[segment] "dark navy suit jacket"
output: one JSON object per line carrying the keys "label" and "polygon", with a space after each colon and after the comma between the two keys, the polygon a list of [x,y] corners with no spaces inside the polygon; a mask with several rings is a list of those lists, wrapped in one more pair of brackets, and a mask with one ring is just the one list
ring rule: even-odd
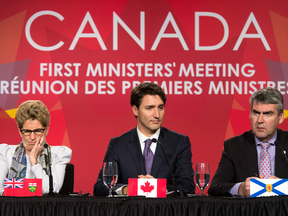
{"label": "dark navy suit jacket", "polygon": [[[251,130],[239,136],[234,137],[229,139],[224,142],[224,148],[220,162],[217,170],[212,180],[211,185],[208,191],[209,195],[218,196],[232,196],[228,191],[238,182],[244,182],[248,177],[259,176],[257,151],[255,141],[254,135]],[[282,178],[288,178],[288,167],[287,162],[283,154],[282,147],[287,153],[288,147],[288,133],[277,128],[277,134],[275,156],[275,176]]]}
{"label": "dark navy suit jacket", "polygon": [[[117,162],[118,166],[118,182],[116,188],[128,183],[128,178],[138,178],[138,175],[146,175],[145,165],[143,155],[141,151],[140,142],[137,133],[137,129],[135,128],[122,135],[111,139],[103,162]],[[159,138],[158,138],[164,149],[170,163],[176,179],[176,183],[180,192],[184,194],[189,193],[195,193],[195,186],[193,178],[194,173],[191,160],[192,156],[191,149],[191,144],[188,137],[161,127]],[[167,162],[159,144],[157,144],[156,151],[154,157],[151,173],[152,176],[156,178],[167,178],[167,187],[168,191],[174,190],[171,181],[171,175],[168,163]],[[93,191],[94,196],[104,196],[108,195],[108,190],[105,186],[102,179],[102,169],[101,169]]]}

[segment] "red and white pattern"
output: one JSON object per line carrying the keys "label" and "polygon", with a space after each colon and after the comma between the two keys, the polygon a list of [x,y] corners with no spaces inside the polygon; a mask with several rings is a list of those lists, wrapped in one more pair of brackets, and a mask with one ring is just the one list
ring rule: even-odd
{"label": "red and white pattern", "polygon": [[145,179],[133,178],[129,178],[128,181],[128,196],[137,196],[156,197],[166,197],[166,190],[167,180],[165,179]]}
{"label": "red and white pattern", "polygon": [[271,175],[270,159],[269,155],[268,150],[267,150],[270,144],[271,143],[262,143],[262,145],[261,143],[262,149],[260,157],[261,161],[260,162],[260,175],[264,175],[264,179],[266,179],[270,177]]}
{"label": "red and white pattern", "polygon": [[12,178],[8,179],[6,177],[4,180],[4,188],[23,188],[23,178]]}
{"label": "red and white pattern", "polygon": [[[22,179],[24,178],[18,179],[9,179],[5,178],[4,181],[5,181],[4,188],[4,195],[7,196],[14,196],[18,197],[29,196],[42,196],[42,179],[34,179],[36,178],[28,179],[29,178]],[[35,188],[37,184],[37,190],[29,190],[29,186],[35,186]]]}

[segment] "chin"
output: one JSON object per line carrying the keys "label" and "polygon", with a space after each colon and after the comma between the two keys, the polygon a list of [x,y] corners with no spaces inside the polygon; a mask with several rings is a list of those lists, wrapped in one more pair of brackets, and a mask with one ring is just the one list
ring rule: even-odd
{"label": "chin", "polygon": [[152,128],[152,130],[156,131],[161,127],[159,126]]}

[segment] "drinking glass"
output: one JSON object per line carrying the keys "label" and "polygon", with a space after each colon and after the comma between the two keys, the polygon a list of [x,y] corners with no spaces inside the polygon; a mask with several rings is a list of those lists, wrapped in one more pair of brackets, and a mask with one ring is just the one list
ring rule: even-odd
{"label": "drinking glass", "polygon": [[200,188],[201,192],[201,196],[204,196],[204,189],[209,185],[210,177],[209,164],[207,163],[197,163],[196,165],[196,169],[195,178],[197,186]]}
{"label": "drinking glass", "polygon": [[108,197],[113,197],[112,192],[112,187],[116,185],[118,178],[118,174],[117,163],[115,162],[104,162],[103,167],[103,181],[105,185],[109,190],[109,194]]}

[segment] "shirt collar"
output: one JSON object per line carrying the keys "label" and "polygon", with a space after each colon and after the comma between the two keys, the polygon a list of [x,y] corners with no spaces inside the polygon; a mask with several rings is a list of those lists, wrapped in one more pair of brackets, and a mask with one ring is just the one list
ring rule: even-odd
{"label": "shirt collar", "polygon": [[160,133],[160,128],[157,130],[155,134],[154,134],[150,137],[148,137],[141,133],[137,125],[137,132],[139,139],[140,143],[146,142],[144,141],[147,139],[151,139],[156,138],[158,140]]}
{"label": "shirt collar", "polygon": [[[267,143],[269,143],[273,145],[275,145],[275,142],[277,138],[277,129],[274,135]],[[261,141],[254,135],[256,145],[260,145],[264,142]]]}

